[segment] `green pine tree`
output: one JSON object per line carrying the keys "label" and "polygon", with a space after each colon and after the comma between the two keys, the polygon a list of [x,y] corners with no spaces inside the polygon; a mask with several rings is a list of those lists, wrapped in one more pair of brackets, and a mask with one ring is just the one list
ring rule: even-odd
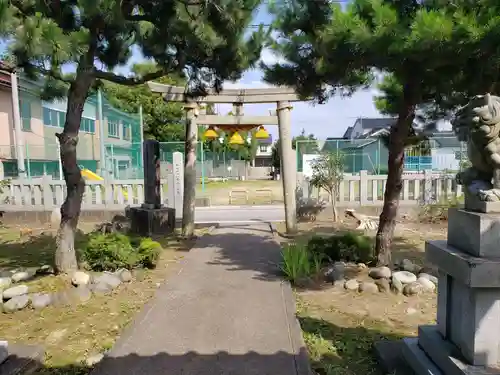
{"label": "green pine tree", "polygon": [[[495,32],[499,29],[496,10],[498,6],[492,0],[474,1],[460,0],[451,2],[446,0],[354,0],[343,9],[340,5],[326,0],[278,0],[271,9],[276,16],[275,27],[277,32],[273,48],[286,59],[286,63],[265,67],[267,82],[295,86],[304,97],[312,97],[322,102],[334,95],[348,95],[373,83],[375,73],[380,72],[391,75],[392,79],[400,85],[396,91],[387,91],[391,108],[387,111],[397,114],[398,120],[390,130],[388,142],[389,146],[388,175],[384,200],[384,205],[376,238],[376,251],[379,265],[391,265],[391,246],[402,187],[405,148],[415,133],[412,128],[418,106],[424,103],[437,103],[451,99],[456,91],[462,91],[467,82],[482,75],[477,82],[484,84],[498,66],[490,67],[498,63],[485,58],[489,54],[497,56]],[[477,90],[483,88],[478,83],[473,89]]]}
{"label": "green pine tree", "polygon": [[[28,76],[45,82],[44,96],[49,98],[67,92],[67,113],[63,132],[57,135],[61,146],[61,156],[64,176],[67,187],[67,197],[61,208],[62,219],[58,235],[58,247],[55,259],[57,271],[67,273],[77,267],[74,245],[74,235],[80,214],[84,185],[77,163],[76,147],[83,107],[90,91],[105,81],[127,86],[136,85],[165,76],[181,76],[186,74],[189,82],[188,89],[195,94],[202,94],[208,86],[220,90],[224,80],[237,80],[243,71],[258,60],[264,35],[261,28],[248,37],[245,33],[260,0],[92,0],[54,1],[38,0],[0,0],[0,33],[11,41],[10,48],[17,64]],[[146,58],[155,61],[158,70],[128,76],[117,75],[114,70],[117,66],[127,64],[132,56],[132,47],[138,48]],[[63,68],[73,69],[73,74],[64,74]]]}

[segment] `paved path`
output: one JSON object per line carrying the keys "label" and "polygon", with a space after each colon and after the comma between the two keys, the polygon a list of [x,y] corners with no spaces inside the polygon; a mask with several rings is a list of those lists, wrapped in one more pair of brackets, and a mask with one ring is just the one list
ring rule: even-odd
{"label": "paved path", "polygon": [[147,375],[151,374],[182,375],[310,375],[299,327],[295,317],[294,297],[288,284],[281,281],[277,275],[280,247],[273,241],[268,224],[255,224],[251,226],[222,227],[201,238],[195,248],[185,257],[182,269],[178,274],[172,275],[159,290],[156,297],[147,305],[105,358],[91,375]]}
{"label": "paved path", "polygon": [[284,205],[262,205],[260,206],[222,206],[196,207],[195,220],[197,224],[210,223],[251,223],[256,221],[275,222],[285,221]]}

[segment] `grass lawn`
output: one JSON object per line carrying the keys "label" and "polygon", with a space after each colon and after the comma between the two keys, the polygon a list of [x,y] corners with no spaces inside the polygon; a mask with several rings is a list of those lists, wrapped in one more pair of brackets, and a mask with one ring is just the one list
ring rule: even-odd
{"label": "grass lawn", "polygon": [[[135,272],[133,281],[119,286],[111,296],[94,296],[86,303],[70,306],[51,306],[39,311],[27,309],[11,314],[0,313],[0,330],[2,340],[26,344],[41,344],[46,350],[45,367],[39,374],[84,374],[90,370],[83,364],[86,358],[102,353],[111,348],[119,334],[141,308],[153,295],[158,287],[176,268],[179,260],[192,245],[192,241],[181,241],[172,236],[161,239],[163,250],[159,264],[155,270],[139,270]],[[35,267],[52,263],[55,246],[54,237],[50,234],[39,234],[28,239],[20,238],[19,229],[1,229],[0,234],[0,270]],[[70,284],[64,277],[51,275],[24,283],[29,286],[30,293],[39,291],[54,292],[68,288]]]}
{"label": "grass lawn", "polygon": [[[407,297],[390,293],[362,294],[355,292],[348,292],[340,287],[327,287],[320,289],[296,289],[297,305],[297,313],[313,368],[318,375],[361,375],[382,374],[373,355],[373,344],[380,340],[393,340],[408,336],[415,336],[419,325],[435,323],[437,293],[426,294],[416,297]],[[445,238],[446,230],[438,225],[430,225],[411,223],[398,223],[395,235],[393,254],[395,261],[406,258],[420,265],[425,265],[424,254],[424,240]],[[299,223],[299,233],[304,239],[316,233],[324,234],[353,228],[349,223],[339,224],[334,227],[330,217],[323,217],[314,223]]]}

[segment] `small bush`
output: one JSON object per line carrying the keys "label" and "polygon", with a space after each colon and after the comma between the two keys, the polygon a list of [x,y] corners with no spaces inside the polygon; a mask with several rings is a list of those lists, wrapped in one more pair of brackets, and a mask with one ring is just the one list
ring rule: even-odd
{"label": "small bush", "polygon": [[453,208],[460,207],[464,202],[463,196],[453,199],[443,200],[437,203],[431,204],[427,204],[422,206],[419,213],[419,221],[425,223],[437,223],[444,222],[448,220],[448,209]]}
{"label": "small bush", "polygon": [[285,244],[282,253],[282,262],[281,269],[287,279],[293,283],[303,279],[318,275],[321,270],[322,262],[322,256],[323,255],[309,252],[307,248],[304,244],[295,243]]}
{"label": "small bush", "polygon": [[315,236],[311,238],[307,245],[308,251],[314,254],[319,254],[324,258],[334,262],[336,261],[361,262],[368,263],[373,260],[373,247],[372,240],[367,236],[354,232],[348,232],[344,234],[335,235],[328,237]]}
{"label": "small bush", "polygon": [[143,238],[140,242],[138,249],[138,253],[141,265],[146,268],[155,268],[159,260],[161,252],[161,244],[149,238]]}
{"label": "small bush", "polygon": [[97,232],[90,235],[87,242],[83,247],[81,251],[81,258],[87,264],[89,268],[95,271],[113,271],[122,268],[131,269],[140,267],[153,268],[157,265],[161,252],[161,245],[157,242],[153,241],[148,238],[131,238],[125,235],[118,233],[108,233],[106,234]]}

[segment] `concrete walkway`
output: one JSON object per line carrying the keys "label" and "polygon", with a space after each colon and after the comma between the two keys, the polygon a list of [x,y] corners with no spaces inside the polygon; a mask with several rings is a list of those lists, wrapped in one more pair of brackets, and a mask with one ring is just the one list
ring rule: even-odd
{"label": "concrete walkway", "polygon": [[274,241],[268,224],[256,224],[251,226],[225,227],[214,230],[211,235],[203,236],[185,258],[182,269],[178,274],[171,276],[159,290],[155,298],[147,305],[105,358],[93,371],[93,375],[151,374],[180,375],[309,375],[309,367],[298,323],[295,318],[295,302],[290,286],[279,278],[277,267],[280,257],[280,246]]}

